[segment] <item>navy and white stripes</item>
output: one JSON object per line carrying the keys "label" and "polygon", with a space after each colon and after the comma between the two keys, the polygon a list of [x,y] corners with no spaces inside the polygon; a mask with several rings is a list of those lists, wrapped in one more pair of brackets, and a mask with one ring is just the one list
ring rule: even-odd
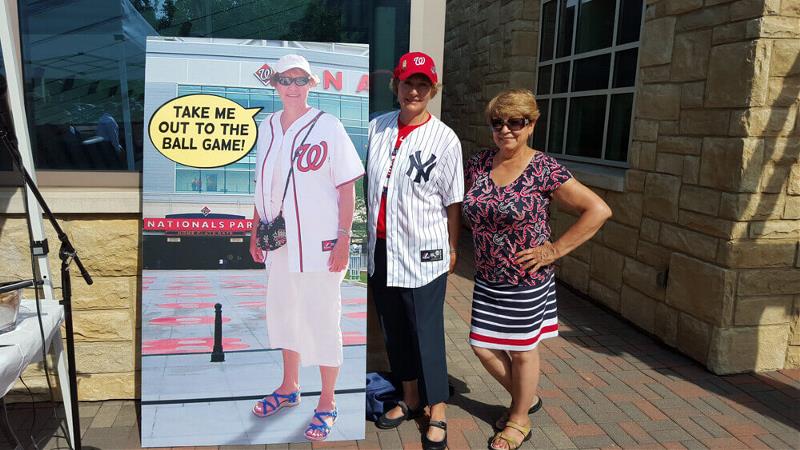
{"label": "navy and white stripes", "polygon": [[471,345],[487,348],[517,351],[526,351],[535,348],[540,340],[557,336],[558,325],[554,276],[552,274],[547,281],[536,286],[515,286],[507,284],[491,284],[476,277],[473,296],[470,341]]}

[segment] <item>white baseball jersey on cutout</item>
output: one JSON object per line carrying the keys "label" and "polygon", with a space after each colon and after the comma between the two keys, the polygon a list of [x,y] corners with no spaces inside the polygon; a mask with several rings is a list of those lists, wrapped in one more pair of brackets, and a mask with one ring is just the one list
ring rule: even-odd
{"label": "white baseball jersey on cutout", "polygon": [[[433,115],[428,122],[413,130],[402,142],[396,156],[388,184],[386,208],[387,286],[414,288],[423,286],[449,270],[450,258],[446,206],[463,201],[464,186],[461,145],[455,133]],[[369,267],[370,276],[374,273],[375,232],[382,193],[398,133],[398,110],[380,116],[370,121],[367,166],[368,179]]]}
{"label": "white baseball jersey on cutout", "polygon": [[[314,272],[329,271],[328,258],[338,236],[338,194],[337,187],[360,178],[364,173],[363,165],[353,144],[339,120],[331,114],[322,114],[306,139],[312,123],[319,113],[318,109],[312,108],[295,122],[283,133],[280,122],[282,111],[275,112],[260,124],[257,145],[255,206],[262,221],[272,221],[278,213],[270,207],[273,185],[280,186],[282,196],[289,169],[293,149],[298,153],[293,163],[294,169],[283,204],[283,213],[286,223],[289,272]],[[276,163],[285,170],[277,170],[282,178],[273,184],[272,179]]]}

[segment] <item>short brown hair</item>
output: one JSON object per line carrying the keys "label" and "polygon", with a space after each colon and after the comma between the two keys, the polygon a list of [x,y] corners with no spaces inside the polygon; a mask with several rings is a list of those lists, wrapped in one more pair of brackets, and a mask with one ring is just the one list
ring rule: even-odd
{"label": "short brown hair", "polygon": [[487,104],[485,111],[485,116],[487,123],[497,117],[508,117],[506,118],[518,117],[527,118],[533,123],[539,118],[540,114],[534,95],[530,90],[524,89],[509,89],[498,94]]}
{"label": "short brown hair", "polygon": [[[393,77],[390,79],[389,88],[396,97],[398,93],[398,87],[400,80],[396,78]],[[431,83],[431,100],[435,97],[443,85],[440,83],[435,84]]]}

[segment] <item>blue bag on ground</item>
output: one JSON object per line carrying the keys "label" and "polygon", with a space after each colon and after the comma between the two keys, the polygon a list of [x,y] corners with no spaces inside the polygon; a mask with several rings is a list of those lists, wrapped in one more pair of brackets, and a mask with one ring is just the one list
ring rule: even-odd
{"label": "blue bag on ground", "polygon": [[389,407],[393,407],[401,398],[401,393],[392,383],[388,377],[390,374],[378,372],[371,372],[366,374],[366,419],[375,422],[384,412],[384,408]]}

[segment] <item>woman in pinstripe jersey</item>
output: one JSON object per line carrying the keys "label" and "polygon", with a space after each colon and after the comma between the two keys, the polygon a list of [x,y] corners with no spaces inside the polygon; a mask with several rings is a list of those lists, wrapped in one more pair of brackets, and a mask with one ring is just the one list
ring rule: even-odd
{"label": "woman in pinstripe jersey", "polygon": [[392,85],[401,108],[371,120],[369,131],[368,180],[370,275],[369,281],[382,328],[393,376],[403,384],[404,399],[398,405],[384,414],[377,422],[379,428],[394,428],[429,407],[430,421],[422,440],[424,449],[444,449],[446,445],[445,403],[449,395],[445,352],[443,308],[447,275],[455,265],[461,202],[463,197],[463,173],[460,142],[453,131],[428,112],[427,104],[437,91],[437,76],[433,60],[425,53],[413,52],[402,56],[395,70]]}

